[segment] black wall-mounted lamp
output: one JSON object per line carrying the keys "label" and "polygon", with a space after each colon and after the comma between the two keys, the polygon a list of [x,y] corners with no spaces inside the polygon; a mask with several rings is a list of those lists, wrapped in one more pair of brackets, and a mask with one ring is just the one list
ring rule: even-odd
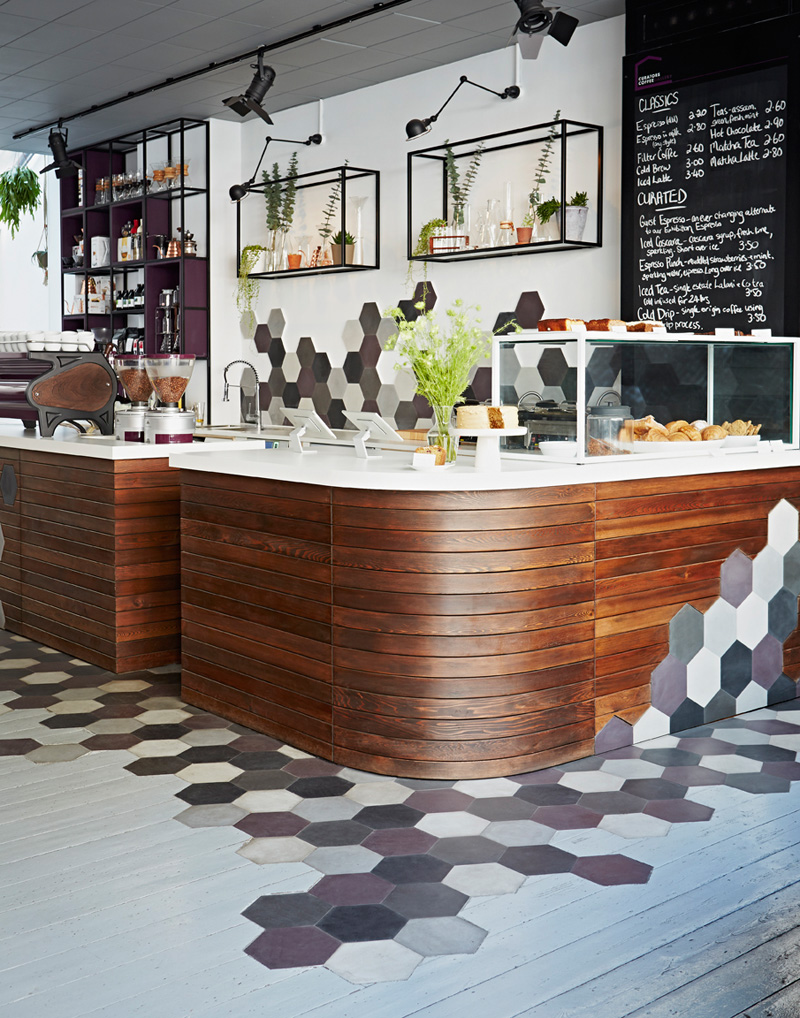
{"label": "black wall-mounted lamp", "polygon": [[274,82],[277,73],[272,67],[264,65],[264,50],[259,50],[257,57],[257,63],[251,66],[256,72],[247,90],[242,94],[225,99],[222,103],[244,118],[251,112],[255,112],[267,123],[272,126],[273,122],[266,110],[261,105],[263,98]]}
{"label": "black wall-mounted lamp", "polygon": [[436,122],[441,113],[462,86],[467,83],[497,96],[502,99],[510,98],[515,99],[520,96],[520,88],[515,85],[509,86],[501,93],[474,82],[462,75],[457,86],[435,114],[422,120],[416,119],[410,120],[406,126],[407,140],[412,140],[430,131],[432,124]]}
{"label": "black wall-mounted lamp", "polygon": [[562,45],[566,47],[579,24],[578,19],[558,11],[554,8],[545,7],[543,0],[514,0],[521,14],[512,33],[520,47],[521,56],[526,59],[535,59],[538,55],[545,36],[551,36]]}
{"label": "black wall-mounted lamp", "polygon": [[59,125],[57,128],[52,128],[48,137],[48,144],[53,157],[53,162],[43,168],[39,173],[44,173],[55,168],[57,178],[68,177],[77,175],[81,168],[80,164],[70,159],[67,154],[67,142],[68,132]]}
{"label": "black wall-mounted lamp", "polygon": [[322,141],[322,134],[311,134],[306,140],[297,141],[289,139],[274,138],[270,136],[266,137],[264,146],[253,174],[248,180],[241,184],[234,184],[229,190],[231,201],[235,203],[241,202],[250,192],[262,163],[268,147],[271,142],[279,142],[298,145],[319,145]]}

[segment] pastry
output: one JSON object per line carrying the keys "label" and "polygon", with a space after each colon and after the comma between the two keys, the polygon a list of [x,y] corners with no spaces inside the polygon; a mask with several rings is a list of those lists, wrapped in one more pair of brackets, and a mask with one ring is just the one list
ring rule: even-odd
{"label": "pastry", "polygon": [[616,328],[625,328],[626,324],[625,321],[606,318],[604,319],[587,320],[586,325],[587,330],[594,331],[609,332]]}
{"label": "pastry", "polygon": [[727,437],[727,432],[722,427],[715,425],[708,425],[702,432],[702,441],[718,441]]}
{"label": "pastry", "polygon": [[662,323],[651,320],[639,320],[641,321],[627,322],[626,325],[628,332],[652,332],[661,330],[665,328]]}
{"label": "pastry", "polygon": [[444,447],[440,445],[433,445],[429,446],[423,446],[417,447],[414,451],[414,455],[429,455],[435,457],[434,461],[436,466],[444,465],[446,461],[446,451]]}
{"label": "pastry", "polygon": [[518,427],[518,408],[514,406],[493,407],[482,405],[458,406],[456,417],[456,424],[458,428],[479,430],[513,428]]}
{"label": "pastry", "polygon": [[680,429],[679,433],[686,435],[691,441],[702,441],[702,435],[700,431],[691,425],[687,425],[686,427]]}
{"label": "pastry", "polygon": [[665,430],[661,430],[654,428],[650,428],[644,436],[643,440],[647,442],[664,442],[669,440]]}
{"label": "pastry", "polygon": [[538,331],[544,332],[549,331],[573,331],[576,329],[582,329],[586,328],[586,323],[582,320],[576,320],[565,318],[557,319],[541,319],[538,324]]}
{"label": "pastry", "polygon": [[689,426],[688,422],[684,420],[678,420],[667,423],[666,430],[669,435],[684,428]]}
{"label": "pastry", "polygon": [[702,432],[710,425],[706,420],[699,419],[691,422],[691,426]]}
{"label": "pastry", "polygon": [[644,436],[652,429],[659,431],[666,437],[668,429],[654,419],[651,414],[647,416],[638,420],[634,421],[634,433],[636,437]]}
{"label": "pastry", "polygon": [[682,431],[676,431],[668,436],[668,441],[673,442],[687,442],[691,441],[690,437],[686,433]]}

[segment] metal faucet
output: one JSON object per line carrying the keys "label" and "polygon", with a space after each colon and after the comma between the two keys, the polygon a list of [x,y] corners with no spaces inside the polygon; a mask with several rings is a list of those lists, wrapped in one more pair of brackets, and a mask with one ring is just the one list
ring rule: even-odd
{"label": "metal faucet", "polygon": [[224,387],[222,401],[229,401],[229,389],[233,387],[240,388],[241,392],[240,399],[240,414],[243,423],[253,423],[245,406],[245,401],[242,397],[247,395],[244,389],[244,371],[239,384],[228,381],[227,374],[230,367],[239,364],[245,365],[252,372],[255,383],[254,394],[254,422],[257,429],[260,425],[260,396],[258,375],[254,366],[245,360],[237,359],[226,365],[223,374]]}

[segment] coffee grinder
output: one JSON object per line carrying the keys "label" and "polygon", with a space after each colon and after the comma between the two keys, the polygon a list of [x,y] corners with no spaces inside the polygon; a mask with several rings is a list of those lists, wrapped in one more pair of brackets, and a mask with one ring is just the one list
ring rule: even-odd
{"label": "coffee grinder", "polygon": [[164,289],[160,292],[155,313],[155,335],[156,347],[161,353],[168,354],[176,353],[180,347],[180,296],[179,289]]}
{"label": "coffee grinder", "polygon": [[116,439],[143,443],[145,439],[145,417],[148,407],[148,401],[153,391],[153,386],[148,375],[144,356],[117,356],[113,362],[118,378],[131,402],[131,408],[115,412],[115,433]]}
{"label": "coffee grinder", "polygon": [[192,374],[195,362],[195,356],[179,354],[162,354],[145,358],[146,371],[160,403],[158,407],[145,413],[144,432],[144,442],[155,444],[176,444],[192,442],[195,428],[195,412],[180,408],[180,403]]}

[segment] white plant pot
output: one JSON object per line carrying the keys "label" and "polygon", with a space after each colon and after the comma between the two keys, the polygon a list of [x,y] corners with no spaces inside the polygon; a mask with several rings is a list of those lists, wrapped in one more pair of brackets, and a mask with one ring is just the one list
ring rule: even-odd
{"label": "white plant pot", "polygon": [[580,206],[567,206],[566,211],[566,241],[582,241],[588,214],[588,208]]}

